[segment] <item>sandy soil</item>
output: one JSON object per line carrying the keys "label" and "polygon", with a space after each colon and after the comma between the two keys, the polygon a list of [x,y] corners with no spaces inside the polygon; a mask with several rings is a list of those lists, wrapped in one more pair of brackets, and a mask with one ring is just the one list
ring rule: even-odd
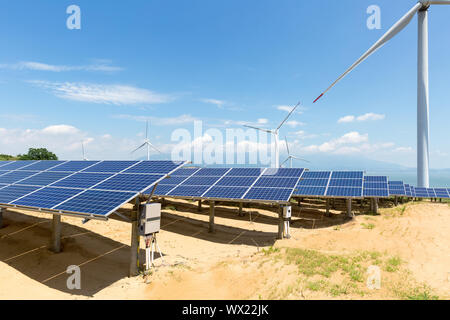
{"label": "sandy soil", "polygon": [[[330,218],[323,216],[323,204],[312,202],[301,207],[295,206],[291,240],[276,241],[277,222],[276,207],[243,208],[247,215],[239,218],[237,208],[232,206],[219,206],[216,210],[216,233],[210,234],[207,229],[208,213],[207,205],[198,213],[196,203],[178,200],[169,203],[163,211],[162,230],[157,238],[164,255],[164,264],[158,258],[156,271],[151,275],[128,278],[130,231],[130,225],[119,218],[112,218],[108,222],[92,221],[82,224],[80,219],[63,217],[63,253],[55,254],[48,250],[50,235],[50,215],[19,210],[8,210],[4,215],[6,227],[0,230],[0,299],[226,299],[241,299],[278,298],[271,293],[277,287],[295,285],[295,266],[286,265],[280,262],[267,265],[263,263],[262,249],[270,246],[311,249],[326,253],[343,254],[365,251],[374,251],[400,256],[414,279],[429,286],[442,298],[448,298],[450,291],[450,206],[446,204],[425,202],[418,204],[408,204],[403,212],[397,209],[383,209],[380,216],[359,215],[349,222],[341,211],[344,207],[337,207]],[[68,290],[66,283],[69,276],[66,271],[69,265],[80,265],[82,290]],[[301,293],[286,297],[297,299],[305,298],[315,299],[330,298],[324,293]],[[382,291],[371,298],[385,298]],[[362,226],[369,223],[374,225],[371,230]],[[361,298],[350,294],[347,298]]]}

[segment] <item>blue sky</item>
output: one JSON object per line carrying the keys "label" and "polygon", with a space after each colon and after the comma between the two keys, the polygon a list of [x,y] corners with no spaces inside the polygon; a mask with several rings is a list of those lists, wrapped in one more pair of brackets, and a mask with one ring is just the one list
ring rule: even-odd
{"label": "blue sky", "polygon": [[[395,38],[361,65],[313,106],[312,101],[394,23],[414,5],[416,1],[358,0],[330,0],[310,1],[288,0],[164,1],[26,1],[2,2],[0,13],[0,148],[0,153],[20,154],[33,146],[45,146],[67,160],[81,158],[81,140],[85,140],[87,156],[93,159],[131,159],[145,156],[145,151],[129,154],[143,141],[144,119],[150,119],[150,140],[165,153],[154,158],[168,158],[175,143],[170,136],[177,129],[193,130],[193,121],[202,120],[204,129],[215,128],[225,133],[226,128],[240,128],[247,123],[273,128],[286,116],[288,107],[302,100],[302,107],[281,130],[281,137],[287,135],[294,153],[308,159],[328,159],[332,162],[335,156],[345,155],[357,159],[361,157],[414,167],[416,160],[416,98],[417,18]],[[449,168],[450,163],[448,74],[450,70],[448,32],[449,5],[430,8],[430,110],[431,168]],[[66,8],[73,3],[81,7],[81,30],[68,30]],[[374,4],[381,8],[381,30],[369,30],[366,25],[368,6]]]}

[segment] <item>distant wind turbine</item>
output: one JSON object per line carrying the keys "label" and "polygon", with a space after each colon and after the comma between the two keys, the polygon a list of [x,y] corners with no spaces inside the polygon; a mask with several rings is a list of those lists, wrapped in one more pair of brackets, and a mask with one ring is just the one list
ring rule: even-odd
{"label": "distant wind turbine", "polygon": [[150,147],[157,151],[157,152],[161,153],[150,141],[148,137],[148,120],[146,123],[146,134],[145,138],[144,143],[130,153],[133,153],[146,146],[147,148],[147,160],[150,160]]}
{"label": "distant wind turbine", "polygon": [[303,161],[309,163],[310,163],[310,161],[300,158],[291,154],[290,151],[288,142],[287,137],[285,137],[285,141],[288,155],[287,159],[280,165],[282,166],[287,162],[289,161],[290,163],[290,168],[294,167],[293,166],[293,159]]}
{"label": "distant wind turbine", "polygon": [[81,142],[82,148],[82,157],[83,161],[87,161],[88,160],[85,155],[84,141]]}
{"label": "distant wind turbine", "polygon": [[367,58],[390,40],[406,27],[417,13],[418,17],[418,52],[417,75],[417,173],[418,187],[429,187],[429,95],[428,72],[428,10],[431,5],[450,5],[450,0],[433,1],[421,0],[416,4],[399,20],[371,47],[333,83],[324,91],[319,96],[314,102],[318,100],[328,91],[343,78]]}
{"label": "distant wind turbine", "polygon": [[279,131],[280,129],[300,104],[300,102],[298,102],[296,106],[291,110],[287,116],[280,124],[277,128],[271,130],[269,129],[260,128],[248,125],[243,125],[246,127],[261,131],[266,132],[273,135],[274,136],[275,144],[275,162],[272,162],[272,167],[277,168],[280,166],[279,161],[280,152],[279,147]]}

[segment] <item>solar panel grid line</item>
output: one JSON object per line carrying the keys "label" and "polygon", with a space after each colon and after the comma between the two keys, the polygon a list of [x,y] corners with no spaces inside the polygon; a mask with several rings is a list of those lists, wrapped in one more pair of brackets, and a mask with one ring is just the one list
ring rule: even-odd
{"label": "solar panel grid line", "polygon": [[201,168],[197,168],[197,170],[195,170],[195,171],[190,174],[192,175],[186,176],[186,179],[185,179],[180,183],[173,186],[174,187],[170,189],[166,194],[167,195],[180,185],[190,178],[194,176]]}
{"label": "solar panel grid line", "polygon": [[[166,180],[166,176],[170,176],[171,174],[175,172],[183,166],[188,163],[187,161],[185,162],[181,162],[181,164],[177,167],[171,171],[166,175],[159,179],[158,180],[157,182],[153,183],[153,185],[149,187],[151,188],[154,187],[156,184],[157,186],[159,182],[164,180],[165,178]],[[140,191],[140,194],[142,194],[149,189],[148,185],[145,189]]]}
{"label": "solar panel grid line", "polygon": [[325,196],[327,188],[328,187],[331,175],[331,171],[307,171],[305,170],[302,174],[294,191],[294,195],[305,196],[309,196],[318,197]]}
{"label": "solar panel grid line", "polygon": [[[24,162],[30,162],[27,164],[21,163],[21,161],[16,161],[12,163],[5,165],[4,168],[6,168],[11,165],[16,164],[16,163],[20,165],[18,167],[14,166],[15,167],[11,169],[11,171],[15,171],[20,169],[22,170],[27,167],[39,162],[43,160],[24,160]],[[24,164],[23,166],[21,165]]]}
{"label": "solar panel grid line", "polygon": [[0,168],[4,166],[13,162],[15,161],[4,161],[4,162],[0,164]]}
{"label": "solar panel grid line", "polygon": [[255,185],[258,181],[264,174],[266,172],[267,168],[263,168],[265,169],[261,170],[260,175],[258,177],[248,189],[242,196],[241,199],[245,199],[245,198],[249,192]]}
{"label": "solar panel grid line", "polygon": [[222,175],[220,179],[219,179],[211,186],[202,194],[202,197],[212,188],[221,180],[225,177],[227,173],[229,173],[232,169],[231,167],[228,171],[227,169],[227,172]]}
{"label": "solar panel grid line", "polygon": [[[26,167],[18,169],[16,170],[33,171],[46,171],[64,164],[70,161],[66,160],[60,160],[62,161],[56,160],[44,160],[32,164]],[[46,166],[50,164],[50,167]],[[41,167],[44,166],[43,168]],[[36,167],[38,168],[33,168]]]}

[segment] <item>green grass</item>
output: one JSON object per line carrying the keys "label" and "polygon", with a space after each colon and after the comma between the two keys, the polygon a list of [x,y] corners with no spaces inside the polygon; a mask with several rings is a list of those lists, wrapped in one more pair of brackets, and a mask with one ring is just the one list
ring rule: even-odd
{"label": "green grass", "polygon": [[365,229],[367,229],[371,230],[375,228],[375,224],[371,223],[366,223],[368,224],[364,223],[361,223],[361,226]]}
{"label": "green grass", "polygon": [[166,210],[170,210],[177,211],[177,208],[175,206],[171,205],[168,205],[163,208]]}
{"label": "green grass", "polygon": [[385,271],[390,272],[396,272],[399,268],[399,267],[402,263],[402,261],[399,256],[395,256],[390,258],[386,261],[385,267]]}

